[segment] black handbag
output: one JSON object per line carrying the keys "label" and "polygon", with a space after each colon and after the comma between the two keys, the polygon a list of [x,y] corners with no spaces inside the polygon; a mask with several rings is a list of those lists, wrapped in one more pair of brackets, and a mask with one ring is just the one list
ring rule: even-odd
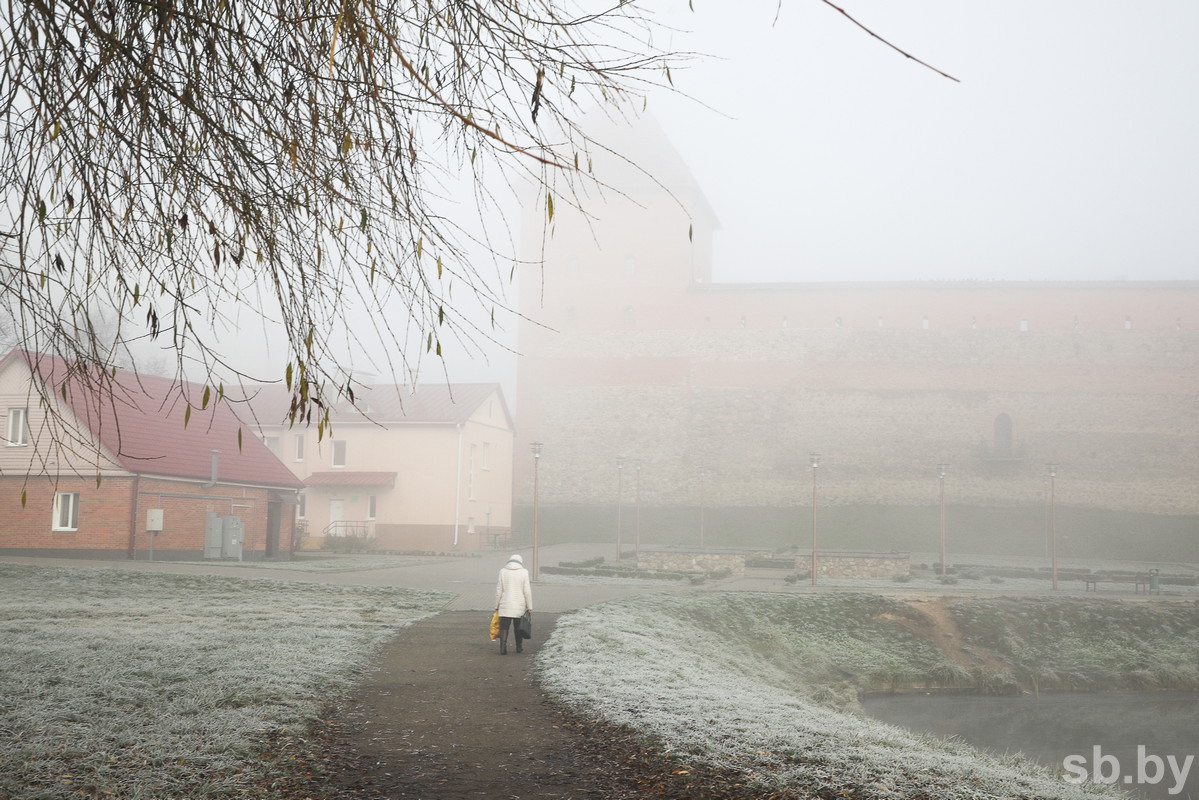
{"label": "black handbag", "polygon": [[530,639],[532,635],[531,613],[526,611],[519,621],[517,628],[517,635],[522,639]]}

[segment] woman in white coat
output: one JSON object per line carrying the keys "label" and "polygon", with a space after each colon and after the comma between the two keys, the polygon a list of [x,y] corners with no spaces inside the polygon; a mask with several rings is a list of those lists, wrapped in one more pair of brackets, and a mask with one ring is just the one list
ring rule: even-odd
{"label": "woman in white coat", "polygon": [[523,652],[523,643],[518,631],[519,620],[527,612],[532,612],[531,585],[529,573],[523,566],[522,556],[514,553],[500,571],[496,587],[496,610],[500,616],[500,654],[507,654],[507,637],[510,626],[513,631],[517,652]]}

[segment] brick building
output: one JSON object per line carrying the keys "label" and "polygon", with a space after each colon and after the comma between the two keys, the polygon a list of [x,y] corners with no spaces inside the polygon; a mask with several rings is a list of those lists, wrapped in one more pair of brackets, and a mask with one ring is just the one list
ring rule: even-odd
{"label": "brick building", "polygon": [[[628,538],[635,507],[647,538],[670,543],[706,533],[783,544],[808,537],[814,478],[829,545],[930,551],[938,518],[940,464],[944,464],[949,525],[974,548],[1029,554],[1041,552],[1049,515],[1066,553],[1199,559],[1199,282],[982,282],[847,283],[807,281],[767,285],[712,281],[711,236],[717,226],[685,166],[663,141],[648,137],[633,145],[671,192],[597,154],[594,170],[628,192],[589,204],[590,219],[558,210],[550,237],[540,237],[540,218],[530,220],[528,236],[545,260],[522,275],[516,441],[545,443],[539,473],[543,530],[590,531],[593,537],[609,536],[621,511]],[[518,452],[515,481],[518,519],[531,516],[533,461]],[[1052,487],[1046,479],[1048,463],[1058,464]],[[821,454],[813,477],[809,453]]]}
{"label": "brick building", "polygon": [[57,359],[16,350],[0,361],[0,408],[6,436],[0,455],[0,552],[21,555],[56,555],[93,558],[250,559],[289,557],[293,549],[295,497],[301,483],[244,427],[231,408],[198,386],[183,386],[183,401],[173,380],[122,372],[112,375],[110,391],[96,391],[97,380]]}

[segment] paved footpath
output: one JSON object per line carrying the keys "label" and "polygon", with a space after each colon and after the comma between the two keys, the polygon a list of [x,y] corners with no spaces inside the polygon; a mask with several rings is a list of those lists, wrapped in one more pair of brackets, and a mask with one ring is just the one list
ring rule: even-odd
{"label": "paved footpath", "polygon": [[523,654],[498,655],[498,645],[488,639],[486,615],[475,611],[447,611],[404,629],[377,657],[374,669],[336,713],[337,743],[358,755],[357,768],[333,776],[333,783],[344,795],[431,800],[474,798],[586,799],[604,797],[594,787],[608,784],[595,762],[578,757],[577,738],[556,710],[547,704],[532,680],[532,654],[544,642],[557,614],[534,613],[534,636]]}

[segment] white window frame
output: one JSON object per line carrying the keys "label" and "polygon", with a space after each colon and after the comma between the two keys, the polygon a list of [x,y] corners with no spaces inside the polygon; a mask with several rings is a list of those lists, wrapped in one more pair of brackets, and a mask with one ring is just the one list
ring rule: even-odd
{"label": "white window frame", "polygon": [[490,442],[482,442],[482,462],[481,469],[486,471],[490,470]]}
{"label": "white window frame", "polygon": [[28,445],[28,418],[27,407],[9,408],[6,446],[19,447]]}
{"label": "white window frame", "polygon": [[307,519],[306,510],[306,495],[301,492],[298,496],[297,519]]}
{"label": "white window frame", "polygon": [[377,517],[377,496],[373,494],[367,496],[367,520],[375,520]]}
{"label": "white window frame", "polygon": [[52,531],[77,531],[80,502],[80,492],[56,492],[53,507]]}
{"label": "white window frame", "polygon": [[277,435],[264,435],[262,438],[263,443],[271,453],[279,457],[281,450],[281,437]]}
{"label": "white window frame", "polygon": [[[336,439],[332,441],[331,466],[334,468],[345,468],[347,459],[347,447],[346,440],[342,439]],[[340,452],[340,462],[339,459],[339,450]]]}
{"label": "white window frame", "polygon": [[295,454],[294,460],[297,462],[303,462],[305,459],[305,435],[301,433],[299,434],[295,434],[294,442]]}

